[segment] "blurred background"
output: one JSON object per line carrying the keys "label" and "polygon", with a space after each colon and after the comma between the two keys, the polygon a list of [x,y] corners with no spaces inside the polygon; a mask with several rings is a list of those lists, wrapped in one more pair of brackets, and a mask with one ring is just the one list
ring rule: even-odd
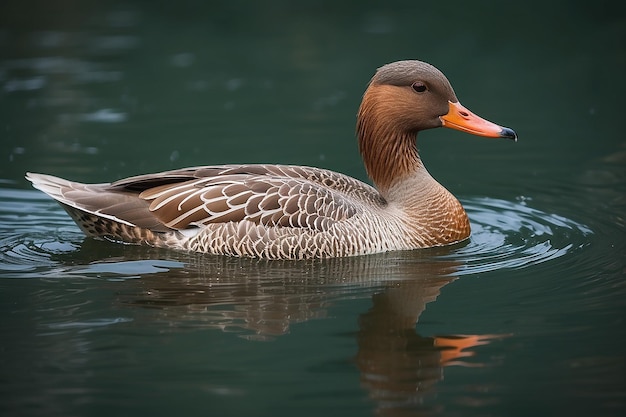
{"label": "blurred background", "polygon": [[[624,16],[615,2],[538,2],[506,4],[490,2],[440,4],[403,1],[377,2],[249,2],[183,1],[177,2],[5,1],[1,11],[2,150],[6,163],[1,166],[0,177],[18,180],[26,169],[45,171],[85,180],[108,180],[137,173],[189,165],[234,162],[272,162],[320,165],[364,177],[353,138],[355,116],[362,92],[377,67],[398,59],[420,59],[436,65],[449,77],[462,103],[483,117],[519,130],[520,143],[514,147],[448,132],[428,132],[428,136],[451,141],[439,146],[437,139],[420,141],[427,163],[447,184],[458,182],[457,170],[490,169],[502,176],[531,174],[525,164],[512,163],[532,154],[533,161],[573,171],[592,155],[599,156],[620,149],[623,137],[614,130],[622,110],[619,103],[624,87]],[[496,165],[465,161],[471,158],[488,158],[490,152],[497,152]]]}

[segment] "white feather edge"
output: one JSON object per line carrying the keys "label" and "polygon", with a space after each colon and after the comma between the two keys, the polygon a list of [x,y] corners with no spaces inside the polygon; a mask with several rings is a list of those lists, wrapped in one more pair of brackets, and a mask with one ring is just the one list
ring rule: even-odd
{"label": "white feather edge", "polygon": [[137,227],[135,224],[98,210],[94,212],[86,209],[65,198],[61,192],[61,186],[71,187],[72,182],[59,178],[43,174],[27,173],[25,178],[32,182],[33,187],[43,192],[63,204],[84,212],[97,216],[103,217],[107,219],[133,227]]}

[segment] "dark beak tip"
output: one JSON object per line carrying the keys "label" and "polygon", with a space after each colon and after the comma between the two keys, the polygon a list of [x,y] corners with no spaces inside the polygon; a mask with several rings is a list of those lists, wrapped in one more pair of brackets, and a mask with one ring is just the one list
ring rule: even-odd
{"label": "dark beak tip", "polygon": [[516,142],[517,142],[517,136],[515,132],[511,129],[509,128],[503,127],[500,133],[500,137],[504,138],[511,139]]}

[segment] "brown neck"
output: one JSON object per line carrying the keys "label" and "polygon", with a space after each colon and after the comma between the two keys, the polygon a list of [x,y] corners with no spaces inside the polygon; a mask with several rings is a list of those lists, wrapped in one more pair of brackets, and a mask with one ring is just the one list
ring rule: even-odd
{"label": "brown neck", "polygon": [[416,132],[408,130],[408,126],[403,126],[398,117],[394,117],[394,112],[399,107],[390,98],[384,88],[368,88],[365,94],[358,114],[357,127],[357,133],[360,151],[368,174],[381,193],[386,197],[389,189],[398,181],[406,178],[423,167],[417,151],[416,142]]}

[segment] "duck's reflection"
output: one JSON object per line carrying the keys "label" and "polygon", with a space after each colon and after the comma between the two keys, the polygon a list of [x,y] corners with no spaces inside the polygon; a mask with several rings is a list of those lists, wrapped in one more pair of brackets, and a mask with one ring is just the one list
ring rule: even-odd
{"label": "duck's reflection", "polygon": [[145,276],[140,280],[132,280],[120,294],[120,303],[158,309],[161,318],[176,326],[201,326],[236,332],[244,338],[264,339],[285,335],[294,324],[325,316],[328,305],[334,301],[351,297],[372,297],[371,309],[359,315],[355,364],[360,371],[362,384],[376,404],[378,415],[421,415],[437,411],[426,407],[428,396],[433,394],[435,385],[442,379],[445,365],[462,363],[461,358],[472,354],[472,348],[488,342],[492,335],[469,335],[421,336],[416,331],[416,324],[425,307],[439,296],[441,288],[455,279],[456,263],[440,256],[442,249],[351,258],[304,262],[284,262],[182,254],[178,259],[185,267]]}
{"label": "duck's reflection", "polygon": [[461,364],[460,358],[472,355],[471,348],[486,343],[493,335],[454,335],[427,337],[419,335],[416,331],[416,323],[427,304],[437,298],[440,288],[452,280],[448,278],[438,278],[433,276],[410,281],[402,281],[373,296],[373,304],[370,310],[360,316],[358,338],[357,364],[361,372],[362,385],[367,388],[370,397],[376,400],[378,415],[428,415],[437,411],[426,406],[428,397],[434,393],[434,385],[443,378],[443,367],[452,364]]}

